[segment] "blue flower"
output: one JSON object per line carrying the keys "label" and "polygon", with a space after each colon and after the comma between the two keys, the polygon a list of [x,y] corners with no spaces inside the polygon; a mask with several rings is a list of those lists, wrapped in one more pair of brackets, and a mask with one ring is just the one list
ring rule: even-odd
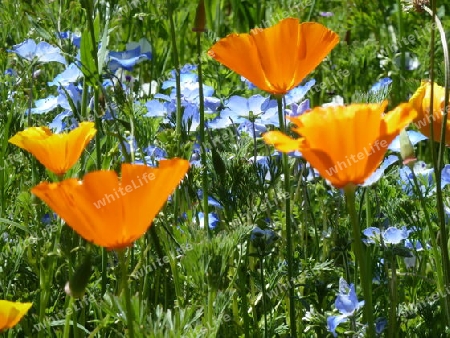
{"label": "blue flower", "polygon": [[[426,136],[419,132],[411,130],[407,131],[407,132],[409,139],[413,146],[422,141],[428,139]],[[394,152],[399,153],[400,153],[400,136],[398,135],[392,142],[389,146],[388,149]]]}
{"label": "blue flower", "polygon": [[225,103],[225,109],[212,121],[208,122],[208,127],[213,129],[224,128],[236,123],[240,124],[245,123],[241,128],[245,128],[251,125],[250,118],[256,123],[259,124],[258,129],[262,130],[262,125],[267,124],[271,124],[278,125],[277,104],[275,100],[270,100],[270,98],[266,98],[258,94],[259,95],[254,95],[249,98],[238,96],[232,96]]}
{"label": "blue flower", "polygon": [[56,213],[52,213],[52,214],[47,213],[42,216],[41,221],[44,225],[49,225],[52,221],[57,219],[57,217]]}
{"label": "blue flower", "polygon": [[[31,114],[42,114],[53,110],[57,108],[58,106],[58,97],[56,97],[52,95],[51,95],[46,98],[37,100],[34,102],[35,108],[31,108]],[[27,112],[29,111],[28,109]]]}
{"label": "blue flower", "polygon": [[170,112],[170,108],[167,102],[163,103],[156,99],[152,99],[154,100],[147,101],[145,104],[146,109],[147,107],[147,113],[143,116],[148,117],[162,117],[166,116]]}
{"label": "blue flower", "polygon": [[[433,188],[435,184],[434,177],[434,168],[427,168],[426,164],[422,161],[418,161],[414,166],[413,169],[420,187],[421,193],[425,196],[431,196],[433,192]],[[410,196],[414,196],[416,194],[414,181],[413,178],[413,173],[408,166],[404,166],[403,168],[399,169],[400,181],[402,185],[402,190]]]}
{"label": "blue flower", "polygon": [[335,301],[335,307],[341,314],[349,316],[353,315],[355,311],[364,305],[364,301],[358,302],[354,284],[350,284],[350,287],[347,282],[341,277],[339,281],[339,293]]}
{"label": "blue flower", "polygon": [[82,72],[76,63],[71,63],[63,72],[58,75],[50,82],[48,82],[48,86],[68,86],[68,85],[77,81],[83,76]]}
{"label": "blue flower", "polygon": [[[147,146],[149,147],[143,149],[145,161],[147,165],[152,166],[156,166],[157,162],[158,162],[163,159],[166,159],[168,155],[167,156],[167,152],[163,149],[159,147],[154,145]],[[137,163],[143,163],[143,161],[134,161]]]}
{"label": "blue flower", "polygon": [[79,108],[81,104],[82,94],[82,92],[80,88],[72,84],[69,84],[68,86],[64,88],[60,87],[58,88],[58,92],[59,94],[57,98],[57,104],[64,109],[72,111],[72,108],[69,102],[69,97],[72,102],[75,107],[75,108]]}
{"label": "blue flower", "polygon": [[228,101],[225,102],[225,107],[230,111],[237,117],[241,116],[242,117],[249,117],[250,111],[255,118],[263,113],[262,104],[268,99],[258,94],[247,98],[239,96],[234,96],[230,97]]}
{"label": "blue flower", "polygon": [[[208,216],[208,225],[209,229],[214,230],[219,224],[219,219],[216,213],[209,213]],[[203,229],[204,227],[204,213],[202,212],[198,212],[199,222],[199,227]]]}
{"label": "blue flower", "polygon": [[337,337],[336,329],[339,324],[348,320],[348,316],[344,315],[340,315],[336,316],[328,316],[327,319],[327,329],[332,333],[334,337]]}
{"label": "blue flower", "polygon": [[[424,250],[424,249],[421,242],[418,240],[414,240],[406,239],[405,242],[405,247],[411,250],[417,251],[419,252]],[[430,247],[429,243],[428,245],[427,243],[427,249],[431,248]]]}
{"label": "blue flower", "polygon": [[117,69],[121,68],[126,70],[131,71],[135,65],[140,63],[146,60],[150,60],[152,55],[150,45],[146,39],[142,38],[138,43],[134,42],[128,43],[125,51],[119,52],[110,51],[108,58],[109,59],[108,66],[111,72],[115,72]]}
{"label": "blue flower", "polygon": [[68,39],[78,48],[80,48],[81,40],[81,36],[69,31],[63,31],[65,32],[60,32],[57,34],[60,39]]}
{"label": "blue flower", "polygon": [[8,50],[8,52],[16,53],[19,56],[31,62],[39,62],[41,63],[52,62],[52,61],[61,63],[65,65],[67,64],[59,49],[60,48],[55,47],[44,41],[39,42],[37,45],[33,39],[29,39],[19,44],[13,46],[12,50]]}
{"label": "blue flower", "polygon": [[381,334],[387,326],[388,322],[386,318],[380,318],[382,317],[375,319],[375,329],[377,334]]}
{"label": "blue flower", "polygon": [[441,175],[441,188],[443,188],[449,184],[450,184],[450,164],[447,164],[447,166],[446,164],[442,170]]}
{"label": "blue flower", "polygon": [[61,133],[65,128],[66,130],[67,125],[64,121],[67,117],[72,116],[72,112],[68,110],[66,110],[61,113],[57,115],[49,125],[49,128],[53,129],[54,133]]}
{"label": "blue flower", "polygon": [[287,116],[294,117],[300,116],[301,115],[307,111],[310,110],[310,103],[309,99],[306,99],[299,104],[293,103],[289,106],[292,108],[285,110]]}
{"label": "blue flower", "polygon": [[362,185],[363,186],[370,186],[374,184],[379,181],[384,174],[386,170],[386,169],[399,160],[398,156],[390,155],[385,159],[377,170],[368,178],[366,180]]}
{"label": "blue flower", "polygon": [[[190,83],[194,83],[198,82],[198,78],[197,74],[192,72],[194,70],[197,68],[195,65],[185,64],[180,70],[180,81],[181,87],[179,88],[183,88],[186,84]],[[171,77],[167,80],[163,82],[161,88],[164,89],[171,88],[175,88],[176,86],[176,71],[172,69],[171,73]]]}
{"label": "blue flower", "polygon": [[372,86],[369,92],[375,93],[381,91],[386,90],[392,82],[392,79],[391,79],[387,77],[381,79]]}
{"label": "blue flower", "polygon": [[249,90],[252,90],[258,88],[255,85],[245,78],[246,77],[241,76],[241,81],[246,85]]}
{"label": "blue flower", "polygon": [[330,332],[336,337],[337,337],[336,329],[339,324],[348,320],[348,317],[352,316],[360,307],[364,305],[364,301],[358,302],[354,284],[350,284],[350,287],[347,282],[341,277],[339,281],[339,292],[336,298],[335,303],[335,308],[342,314],[337,316],[329,316],[327,319],[327,327]]}
{"label": "blue flower", "polygon": [[261,136],[261,134],[267,131],[267,129],[264,125],[259,123],[251,122],[248,120],[246,120],[238,126],[237,130],[239,134],[244,133],[242,132],[246,133],[252,137],[252,138]]}
{"label": "blue flower", "polygon": [[295,103],[296,104],[303,100],[303,99],[310,89],[314,86],[316,82],[314,78],[302,86],[300,85],[294,88],[288,92],[285,96],[285,102],[286,106],[289,106]]}
{"label": "blue flower", "polygon": [[363,233],[368,239],[363,240],[366,244],[371,243],[380,243],[381,241],[386,244],[399,244],[403,240],[407,239],[411,230],[407,230],[405,226],[400,229],[394,227],[390,227],[382,233],[379,228],[374,227],[370,227],[363,230]]}
{"label": "blue flower", "polygon": [[250,240],[254,247],[260,250],[260,254],[268,254],[273,247],[276,242],[281,237],[277,233],[270,229],[261,230],[258,226],[251,231]]}

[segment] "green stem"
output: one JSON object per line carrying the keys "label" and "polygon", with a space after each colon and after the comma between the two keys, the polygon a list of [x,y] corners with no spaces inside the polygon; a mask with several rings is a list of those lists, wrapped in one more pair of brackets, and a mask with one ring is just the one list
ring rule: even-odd
{"label": "green stem", "polygon": [[[284,177],[284,187],[286,230],[286,249],[288,277],[289,282],[294,282],[293,263],[293,253],[292,238],[291,219],[290,196],[290,174],[288,158],[287,154],[283,153],[282,162]],[[297,337],[297,333],[296,322],[297,324],[295,309],[295,288],[290,287],[289,290],[289,314],[291,333],[291,337]],[[277,97],[279,121],[281,131],[286,132],[284,117],[284,113],[282,97]]]}
{"label": "green stem", "polygon": [[372,301],[372,277],[370,273],[370,265],[368,264],[370,261],[369,252],[365,248],[361,239],[361,231],[359,221],[356,213],[355,202],[355,196],[356,186],[349,184],[344,188],[349,215],[352,226],[353,238],[353,250],[355,254],[356,260],[360,268],[360,279],[364,300],[365,301],[364,310],[365,320],[368,324],[367,337],[375,337],[375,330]]}
{"label": "green stem", "polygon": [[176,133],[178,138],[179,145],[181,146],[182,119],[181,98],[181,87],[180,68],[178,51],[176,41],[176,35],[175,26],[173,18],[173,10],[171,1],[167,0],[168,12],[169,21],[170,25],[170,37],[172,46],[173,56],[173,60],[175,72],[176,92],[176,100],[177,104],[176,117]]}
{"label": "green stem", "polygon": [[[182,117],[181,94],[181,85],[180,66],[176,37],[175,25],[173,17],[174,14],[173,7],[171,0],[167,0],[168,14],[169,21],[170,27],[170,37],[172,49],[172,54],[175,73],[176,91],[176,141],[178,145],[177,149],[183,149],[182,140]],[[176,223],[178,218],[180,199],[180,193],[178,188],[174,193],[174,217]]]}
{"label": "green stem", "polygon": [[394,253],[390,249],[391,261],[391,269],[390,292],[390,306],[389,317],[388,324],[389,322],[388,331],[388,337],[393,338],[397,336],[397,299],[396,266],[396,257]]}
{"label": "green stem", "polygon": [[395,101],[393,104],[397,104],[403,101],[404,97],[403,90],[404,86],[402,84],[404,77],[405,68],[406,64],[405,49],[405,45],[402,41],[404,35],[403,14],[401,0],[396,0],[397,8],[398,39],[399,43],[400,51],[400,59],[399,76],[396,88],[398,89],[395,91],[396,97],[394,97]]}
{"label": "green stem", "polygon": [[127,261],[125,257],[125,249],[119,249],[118,252],[119,261],[121,268],[121,285],[119,289],[119,296],[123,291],[126,305],[126,314],[128,330],[128,338],[135,338],[134,331],[134,314],[131,302],[130,289],[128,283],[128,266]]}
{"label": "green stem", "polygon": [[443,274],[441,269],[438,268],[442,266],[442,261],[441,256],[438,249],[438,244],[436,240],[436,236],[434,234],[433,226],[426,203],[425,199],[423,195],[418,181],[413,166],[410,166],[410,170],[411,169],[415,192],[419,198],[419,201],[421,205],[428,228],[430,240],[431,240],[431,248],[435,262],[435,267],[437,279],[438,286],[439,290],[444,291],[445,283]]}
{"label": "green stem", "polygon": [[196,32],[197,40],[197,54],[198,66],[199,94],[199,112],[200,116],[199,129],[199,138],[201,153],[201,160],[203,169],[202,172],[202,181],[203,199],[204,221],[204,227],[206,232],[210,231],[209,230],[209,222],[208,193],[208,180],[207,163],[205,141],[205,127],[204,104],[203,79],[201,56],[201,32]]}
{"label": "green stem", "polygon": [[[66,311],[66,314],[65,323],[63,337],[65,338],[69,338],[70,336],[70,320],[72,313],[72,311]],[[66,309],[72,309],[73,305],[73,297],[69,297],[69,303]]]}
{"label": "green stem", "polygon": [[262,256],[260,257],[261,263],[261,268],[260,266],[261,276],[261,281],[262,297],[262,301],[264,320],[264,337],[268,337],[268,327],[267,322],[266,303],[266,292],[264,274],[264,257]]}
{"label": "green stem", "polygon": [[[445,69],[445,85],[444,108],[442,119],[440,143],[437,160],[434,164],[436,184],[436,189],[437,205],[439,220],[439,226],[441,239],[439,243],[442,255],[443,270],[445,287],[446,291],[450,286],[450,260],[448,250],[448,230],[446,224],[446,218],[444,208],[443,196],[442,192],[441,181],[443,163],[443,159],[445,152],[446,144],[446,140],[445,136],[448,117],[448,111],[449,107],[448,103],[449,99],[450,75],[450,65],[447,41],[445,31],[440,20],[436,15],[436,1],[433,1],[433,9],[431,10],[425,6],[423,6],[424,10],[432,16],[440,35],[443,49]],[[450,327],[450,295],[445,292],[445,308],[447,323]],[[434,92],[433,91],[434,87],[433,76],[432,77],[431,86],[431,98],[433,98]],[[430,102],[430,114],[433,114],[433,99],[431,99]],[[432,75],[434,67],[432,66],[430,70]],[[434,43],[431,49],[434,50]]]}

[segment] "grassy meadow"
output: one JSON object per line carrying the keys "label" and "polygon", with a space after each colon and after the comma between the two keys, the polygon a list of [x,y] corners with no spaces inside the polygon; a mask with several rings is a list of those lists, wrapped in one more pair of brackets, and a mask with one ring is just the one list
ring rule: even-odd
{"label": "grassy meadow", "polygon": [[450,337],[450,261],[449,256],[450,184],[450,125],[446,116],[450,78],[447,41],[450,28],[449,1],[273,0],[54,0],[0,1],[0,301],[0,326],[0,337],[98,337],[107,338],[126,337]]}

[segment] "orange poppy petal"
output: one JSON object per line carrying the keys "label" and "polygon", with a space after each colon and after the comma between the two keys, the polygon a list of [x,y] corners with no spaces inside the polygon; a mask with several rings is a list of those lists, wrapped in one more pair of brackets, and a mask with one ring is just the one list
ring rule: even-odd
{"label": "orange poppy petal", "polygon": [[294,124],[294,131],[303,137],[295,141],[280,132],[271,132],[265,141],[276,146],[287,144],[287,151],[291,151],[295,144],[304,157],[320,174],[324,178],[328,180],[337,188],[342,188],[349,184],[361,184],[376,170],[383,158],[389,145],[396,135],[416,117],[417,113],[410,104],[403,104],[387,114],[383,115],[387,102],[380,104],[354,104],[347,106],[342,106],[322,108],[314,108],[307,113],[295,118],[289,118]]}
{"label": "orange poppy petal", "polygon": [[[171,159],[169,160],[163,160],[159,161],[158,168],[152,168],[147,166],[124,164],[122,167],[122,185],[126,184],[129,186],[137,187],[124,199],[124,210],[131,210],[136,209],[131,213],[126,213],[125,225],[132,221],[136,222],[136,226],[133,230],[133,236],[135,240],[142,236],[151,224],[153,220],[165,204],[170,196],[179,184],[186,174],[189,168],[189,162],[181,159]],[[134,208],[137,199],[142,206],[141,208]]]}
{"label": "orange poppy petal", "polygon": [[122,164],[122,178],[120,182],[115,171],[97,171],[86,174],[82,182],[75,179],[69,179],[56,183],[43,182],[35,187],[30,191],[45,202],[81,236],[87,240],[105,248],[114,249],[130,246],[136,240],[144,234],[157,214],[186,173],[189,167],[189,162],[181,159],[174,159],[160,161],[160,168],[153,168],[138,164]]}
{"label": "orange poppy petal", "polygon": [[413,106],[419,114],[418,115],[418,119],[419,117],[423,116],[424,110],[423,112],[422,105],[423,99],[425,96],[426,91],[427,87],[427,81],[422,81],[420,86],[412,96],[409,101]]}
{"label": "orange poppy petal", "polygon": [[335,46],[339,40],[338,35],[319,23],[299,23],[298,19],[288,18],[281,21],[277,24],[260,32],[252,32],[258,52],[262,68],[265,75],[272,88],[271,92],[275,94],[283,94],[295,87],[311,72],[316,68],[325,57]]}
{"label": "orange poppy petal", "polygon": [[286,135],[279,131],[271,131],[263,134],[262,137],[266,144],[274,145],[276,149],[282,152],[289,152],[294,151],[299,149],[300,145],[301,139],[294,139],[290,137],[286,136]]}
{"label": "orange poppy petal", "polygon": [[304,78],[304,77],[313,71],[339,42],[339,35],[320,24],[312,22],[308,22],[300,24],[300,37],[302,40],[298,41],[298,52],[299,58],[297,70],[295,77],[296,78],[295,82],[300,83]]}
{"label": "orange poppy petal", "polygon": [[384,122],[382,132],[388,135],[386,139],[389,143],[398,135],[400,131],[406,127],[409,123],[417,117],[418,113],[411,104],[403,103],[398,106],[393,110],[389,112],[383,117]]}
{"label": "orange poppy petal", "polygon": [[295,75],[298,67],[298,59],[295,57],[298,53],[298,47],[296,43],[299,39],[299,21],[293,18],[289,18],[283,20],[271,27],[261,30],[252,30],[251,34],[257,48],[259,60],[264,74],[270,87],[270,92],[276,94],[284,94],[301,81],[294,83],[295,79]]}
{"label": "orange poppy petal", "polygon": [[68,171],[77,161],[86,146],[94,136],[96,132],[93,122],[81,122],[78,127],[68,133],[54,134],[46,127],[32,127],[18,133],[10,138],[9,142],[18,146],[34,155],[38,161],[42,163],[46,168],[56,174],[61,175]]}
{"label": "orange poppy petal", "polygon": [[261,66],[259,58],[255,44],[252,38],[249,34],[231,34],[220,40],[210,48],[207,54],[216,60],[235,72],[243,76],[259,88],[266,91],[270,91],[270,86],[267,82]]}
{"label": "orange poppy petal", "polygon": [[28,303],[12,302],[4,300],[0,300],[0,332],[4,330],[9,329],[15,326],[22,318],[28,311],[31,307],[33,303]]}
{"label": "orange poppy petal", "polygon": [[298,19],[288,17],[271,27],[263,29],[259,28],[251,30],[250,34],[232,34],[216,43],[208,52],[209,55],[229,68],[246,78],[259,88],[273,94],[284,94],[299,84],[323,59],[339,41],[337,34],[318,23],[306,23],[300,24]]}

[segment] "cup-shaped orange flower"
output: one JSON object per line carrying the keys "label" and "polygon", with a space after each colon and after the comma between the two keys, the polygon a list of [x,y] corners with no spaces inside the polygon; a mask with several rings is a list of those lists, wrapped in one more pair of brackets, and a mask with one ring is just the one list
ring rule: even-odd
{"label": "cup-shaped orange flower", "polygon": [[402,129],[408,125],[418,115],[410,104],[402,104],[390,112],[383,115],[387,102],[382,104],[354,104],[347,106],[337,106],[324,108],[318,107],[298,117],[288,118],[296,126],[292,129],[302,137],[294,139],[278,131],[267,132],[263,135],[264,141],[269,144],[273,144],[275,148],[283,152],[300,151],[305,159],[315,168],[319,171],[320,175],[337,188],[343,188],[349,184],[360,185],[376,170],[383,158],[389,145]]}
{"label": "cup-shaped orange flower", "polygon": [[31,307],[33,303],[28,303],[12,302],[4,300],[0,300],[0,332],[13,327],[17,324],[28,311]]}
{"label": "cup-shaped orange flower", "polygon": [[44,201],[72,228],[85,239],[98,245],[110,249],[118,249],[131,246],[133,242],[142,236],[150,226],[154,218],[185,175],[189,167],[189,162],[182,159],[173,159],[169,160],[160,160],[158,169],[138,164],[122,164],[122,177],[120,181],[115,171],[97,171],[86,174],[81,182],[73,178],[56,183],[43,182],[33,188],[31,192]]}
{"label": "cup-shaped orange flower", "polygon": [[49,128],[45,127],[30,127],[18,133],[9,139],[9,142],[33,154],[39,162],[40,162],[50,171],[58,175],[63,175],[76,163],[85,147],[95,135],[96,131],[93,122],[81,122],[79,126],[68,133],[53,134]]}
{"label": "cup-shaped orange flower", "polygon": [[208,52],[208,55],[237,73],[243,76],[259,88],[271,94],[283,95],[296,86],[311,72],[315,69],[339,41],[338,35],[321,24],[312,22],[300,23],[298,19],[292,18],[287,18],[273,26],[265,29],[258,28],[251,30],[249,34],[231,34],[215,43]]}
{"label": "cup-shaped orange flower", "polygon": [[[420,86],[410,99],[410,102],[417,111],[418,115],[414,122],[414,123],[421,133],[430,138],[431,136],[431,121],[433,124],[433,140],[440,143],[444,108],[445,88],[440,86],[435,83],[434,85],[433,98],[433,113],[430,117],[431,89],[431,83],[427,81],[422,81]],[[450,119],[448,119],[446,123],[445,141],[446,145],[450,145]]]}

